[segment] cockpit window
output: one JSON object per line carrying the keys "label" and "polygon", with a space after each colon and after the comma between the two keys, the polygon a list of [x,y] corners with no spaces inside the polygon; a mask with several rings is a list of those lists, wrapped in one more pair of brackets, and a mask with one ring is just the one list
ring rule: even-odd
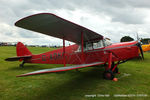
{"label": "cockpit window", "polygon": [[[95,43],[90,42],[89,44],[89,42],[85,43],[84,47],[84,51],[86,51],[100,48],[104,47],[104,41],[102,40],[97,41],[99,42],[93,42]],[[77,51],[77,52],[81,52],[81,47],[80,45]]]}
{"label": "cockpit window", "polygon": [[104,40],[105,47],[106,46],[112,45],[113,44],[109,41],[111,40],[105,39]]}
{"label": "cockpit window", "polygon": [[104,45],[103,40],[101,40],[95,43],[93,43],[93,48],[95,49],[104,47]]}
{"label": "cockpit window", "polygon": [[[95,49],[102,48],[106,46],[112,45],[113,44],[109,41],[111,40],[105,39],[101,40],[97,41],[99,42],[93,42],[95,43],[89,42],[91,43],[88,42],[84,44],[84,51],[92,50]],[[75,52],[81,52],[81,46],[79,46],[78,50]]]}
{"label": "cockpit window", "polygon": [[85,50],[85,51],[90,50],[94,49],[93,48],[93,44],[91,43],[86,43]]}

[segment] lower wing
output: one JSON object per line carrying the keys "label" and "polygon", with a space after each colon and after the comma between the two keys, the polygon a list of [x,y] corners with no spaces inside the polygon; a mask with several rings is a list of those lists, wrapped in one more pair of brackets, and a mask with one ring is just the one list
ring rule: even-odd
{"label": "lower wing", "polygon": [[59,72],[71,70],[76,69],[87,67],[98,65],[104,64],[104,62],[94,62],[96,63],[84,64],[76,65],[72,66],[62,67],[49,69],[45,69],[32,72],[20,75],[16,76],[19,77],[25,76],[38,74],[47,73]]}

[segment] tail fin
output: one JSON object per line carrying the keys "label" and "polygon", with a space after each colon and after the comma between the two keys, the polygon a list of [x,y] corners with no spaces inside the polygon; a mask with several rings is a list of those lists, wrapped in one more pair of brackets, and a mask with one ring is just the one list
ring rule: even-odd
{"label": "tail fin", "polygon": [[32,55],[32,54],[24,44],[20,42],[18,42],[16,46],[16,50],[17,56],[25,56]]}

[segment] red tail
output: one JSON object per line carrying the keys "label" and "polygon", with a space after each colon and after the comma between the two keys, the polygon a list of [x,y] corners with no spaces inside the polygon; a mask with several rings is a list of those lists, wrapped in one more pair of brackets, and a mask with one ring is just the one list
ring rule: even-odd
{"label": "red tail", "polygon": [[18,42],[16,46],[17,57],[18,56],[25,56],[32,55],[32,54],[23,43],[19,42]]}

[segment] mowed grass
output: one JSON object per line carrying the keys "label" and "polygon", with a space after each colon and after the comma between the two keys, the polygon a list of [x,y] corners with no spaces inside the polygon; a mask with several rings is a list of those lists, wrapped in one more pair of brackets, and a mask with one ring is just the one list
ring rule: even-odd
{"label": "mowed grass", "polygon": [[[119,65],[119,69],[121,73],[121,74],[115,76],[120,80],[116,82],[109,80],[103,80],[102,76],[104,69],[103,67],[93,67],[81,69],[79,71],[73,70],[65,72],[38,75],[23,77],[16,77],[16,75],[18,75],[29,72],[42,69],[48,68],[61,67],[62,65],[39,64],[25,64],[25,68],[20,68],[18,67],[21,62],[8,62],[4,61],[5,58],[10,57],[16,56],[16,52],[15,47],[0,47],[0,100],[98,100],[102,99],[103,100],[129,100],[127,99],[134,100],[146,100],[150,99],[150,53],[144,53],[145,57],[145,60],[135,59]],[[34,54],[36,54],[56,49],[54,48],[29,47],[30,51]],[[114,96],[118,94],[123,95],[129,95],[132,97],[116,97]],[[107,94],[109,95],[109,97],[102,97]],[[144,97],[143,95],[148,95]],[[142,95],[141,97],[138,95]]]}

